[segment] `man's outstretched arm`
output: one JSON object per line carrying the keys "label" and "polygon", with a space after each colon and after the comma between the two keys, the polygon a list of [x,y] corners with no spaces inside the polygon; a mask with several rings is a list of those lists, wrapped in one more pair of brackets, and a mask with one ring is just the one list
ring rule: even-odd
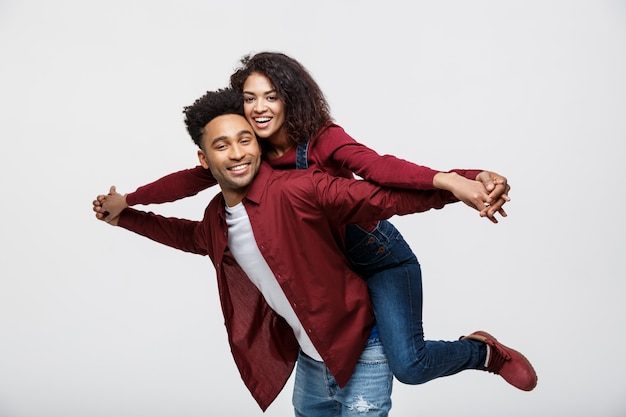
{"label": "man's outstretched arm", "polygon": [[96,214],[96,218],[114,226],[119,226],[162,244],[187,252],[203,255],[208,255],[207,240],[204,235],[204,229],[201,222],[157,215],[151,212],[146,212],[126,207],[118,216],[110,217],[103,207],[112,202],[116,205],[124,196],[117,192],[113,185],[107,195],[98,195],[93,202],[93,210]]}

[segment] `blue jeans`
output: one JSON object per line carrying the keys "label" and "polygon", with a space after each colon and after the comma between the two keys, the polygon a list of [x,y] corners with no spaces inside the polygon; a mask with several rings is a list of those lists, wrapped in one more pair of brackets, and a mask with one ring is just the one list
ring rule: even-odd
{"label": "blue jeans", "polygon": [[346,251],[354,269],[366,280],[374,310],[378,331],[392,372],[399,381],[408,384],[421,384],[436,378],[454,374],[466,369],[483,369],[486,356],[485,344],[472,340],[440,341],[425,341],[422,324],[422,285],[421,270],[418,260],[398,230],[389,221],[380,221],[374,231],[368,232],[355,225],[346,225]]}
{"label": "blue jeans", "polygon": [[343,388],[339,388],[334,378],[323,362],[316,361],[301,352],[298,358],[296,372],[292,402],[294,407],[296,417],[353,417],[357,416],[378,417],[386,417],[391,407],[391,396],[393,377],[388,365],[380,340],[373,338],[368,340],[351,378]]}

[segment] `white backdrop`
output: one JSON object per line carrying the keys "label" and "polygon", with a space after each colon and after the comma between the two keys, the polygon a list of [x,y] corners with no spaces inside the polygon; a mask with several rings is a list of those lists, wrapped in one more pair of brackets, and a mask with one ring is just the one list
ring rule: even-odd
{"label": "white backdrop", "polygon": [[[319,1],[302,4],[287,1],[235,2],[142,0],[110,2],[2,0],[0,4],[0,215],[0,417],[178,417],[263,415],[239,378],[228,349],[210,260],[176,251],[95,220],[90,202],[114,183],[124,193],[168,173],[196,165],[196,149],[185,132],[181,111],[207,90],[223,87],[243,54],[265,50],[286,52],[308,67],[327,95],[336,121],[354,137],[382,153],[390,153],[438,169],[481,167],[507,175],[512,186],[509,217],[494,226],[459,204],[434,212],[393,219],[420,258],[424,272],[426,337],[451,340],[481,328],[524,352],[537,368],[540,383],[533,393],[519,392],[494,375],[471,371],[418,386],[395,385],[393,416],[523,416],[616,417],[625,415],[626,360],[623,355],[626,286],[621,261],[625,249],[623,141],[626,137],[626,1]],[[149,208],[159,213],[199,219],[214,190],[183,201]],[[265,416],[291,416],[291,381]]]}

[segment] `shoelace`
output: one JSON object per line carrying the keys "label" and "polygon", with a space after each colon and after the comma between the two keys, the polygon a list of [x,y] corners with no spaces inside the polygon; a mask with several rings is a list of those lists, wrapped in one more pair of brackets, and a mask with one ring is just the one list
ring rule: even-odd
{"label": "shoelace", "polygon": [[492,373],[499,374],[499,370],[503,367],[505,363],[511,359],[510,355],[504,350],[499,348],[495,343],[486,342],[490,350],[490,355],[489,362],[486,368],[487,371]]}

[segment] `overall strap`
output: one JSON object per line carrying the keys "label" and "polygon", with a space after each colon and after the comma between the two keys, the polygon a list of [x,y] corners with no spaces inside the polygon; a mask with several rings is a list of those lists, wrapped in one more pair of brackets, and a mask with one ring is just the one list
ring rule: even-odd
{"label": "overall strap", "polygon": [[308,163],[307,158],[309,143],[311,141],[307,140],[298,144],[296,152],[297,152],[296,159],[296,169],[308,169]]}

